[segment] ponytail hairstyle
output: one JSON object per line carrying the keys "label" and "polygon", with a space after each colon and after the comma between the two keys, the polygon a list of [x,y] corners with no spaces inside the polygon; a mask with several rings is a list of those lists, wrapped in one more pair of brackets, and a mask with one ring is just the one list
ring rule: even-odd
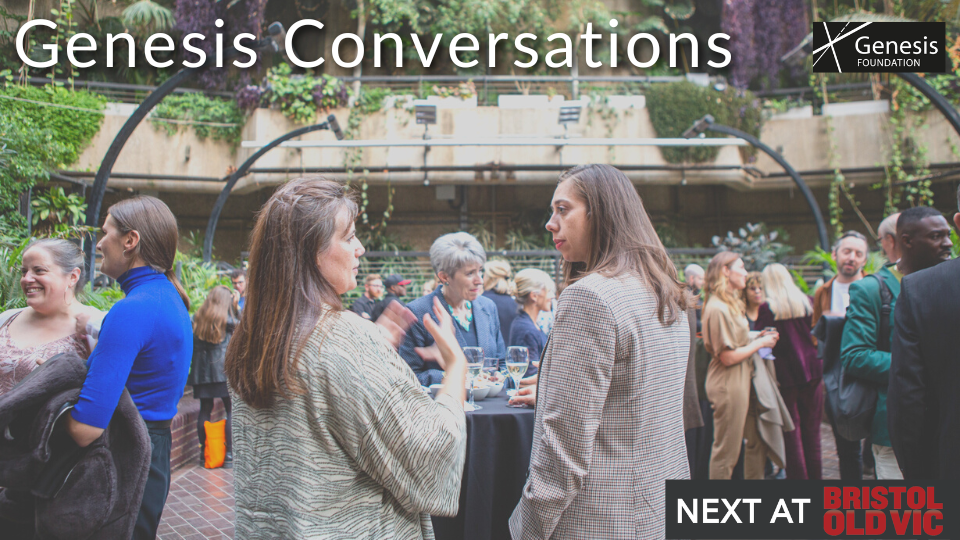
{"label": "ponytail hairstyle", "polygon": [[516,292],[516,285],[510,281],[511,269],[509,262],[501,260],[494,260],[484,263],[484,269],[483,286],[485,291],[494,290],[494,292],[513,296]]}
{"label": "ponytail hairstyle", "polygon": [[122,235],[135,230],[139,233],[140,240],[136,246],[134,255],[138,256],[150,267],[156,271],[164,274],[177,290],[189,311],[190,301],[183,287],[175,275],[173,268],[179,236],[176,219],[166,204],[157,198],[149,196],[137,196],[114,204],[107,210]]}

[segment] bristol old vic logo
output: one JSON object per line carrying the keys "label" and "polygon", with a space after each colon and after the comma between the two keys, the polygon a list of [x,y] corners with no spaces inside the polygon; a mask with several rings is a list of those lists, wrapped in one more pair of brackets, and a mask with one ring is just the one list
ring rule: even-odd
{"label": "bristol old vic logo", "polygon": [[812,53],[813,71],[821,73],[866,72],[906,72],[941,73],[946,71],[946,57],[945,22],[851,22],[817,22],[813,24],[813,48]]}

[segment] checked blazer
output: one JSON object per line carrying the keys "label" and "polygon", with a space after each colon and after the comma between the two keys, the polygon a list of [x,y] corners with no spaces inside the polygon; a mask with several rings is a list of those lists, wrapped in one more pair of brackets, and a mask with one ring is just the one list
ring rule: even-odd
{"label": "checked blazer", "polygon": [[541,361],[532,453],[528,478],[519,503],[509,522],[513,540],[555,539],[663,539],[665,532],[664,497],[666,479],[689,479],[683,424],[683,400],[690,342],[689,328],[685,312],[672,326],[659,323],[655,296],[639,277],[631,274],[611,278],[592,273],[565,289],[559,299],[554,326]]}

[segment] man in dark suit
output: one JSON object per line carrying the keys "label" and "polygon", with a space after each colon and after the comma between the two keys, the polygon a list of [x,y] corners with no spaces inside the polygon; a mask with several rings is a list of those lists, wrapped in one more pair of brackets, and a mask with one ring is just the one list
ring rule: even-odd
{"label": "man in dark suit", "polygon": [[[908,480],[960,480],[960,400],[957,391],[960,379],[960,259],[954,259],[904,277],[895,311],[895,331],[893,339],[888,397],[888,423],[891,442],[904,478]],[[952,219],[960,228],[960,212]],[[960,189],[958,189],[958,208],[960,208]]]}

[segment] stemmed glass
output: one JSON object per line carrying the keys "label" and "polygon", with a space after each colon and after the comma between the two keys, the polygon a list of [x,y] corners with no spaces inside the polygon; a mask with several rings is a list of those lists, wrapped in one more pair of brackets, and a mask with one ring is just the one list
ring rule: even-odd
{"label": "stemmed glass", "polygon": [[[508,373],[513,380],[515,389],[507,391],[508,396],[514,396],[519,389],[519,382],[526,372],[529,365],[529,357],[527,348],[514,346],[508,348],[507,352],[506,365]],[[522,405],[516,406],[510,405],[516,407],[522,407]]]}
{"label": "stemmed glass", "polygon": [[463,347],[463,351],[466,359],[467,373],[467,380],[468,402],[476,411],[482,408],[474,403],[474,394],[473,389],[476,379],[479,375],[483,366],[484,354],[482,347]]}

